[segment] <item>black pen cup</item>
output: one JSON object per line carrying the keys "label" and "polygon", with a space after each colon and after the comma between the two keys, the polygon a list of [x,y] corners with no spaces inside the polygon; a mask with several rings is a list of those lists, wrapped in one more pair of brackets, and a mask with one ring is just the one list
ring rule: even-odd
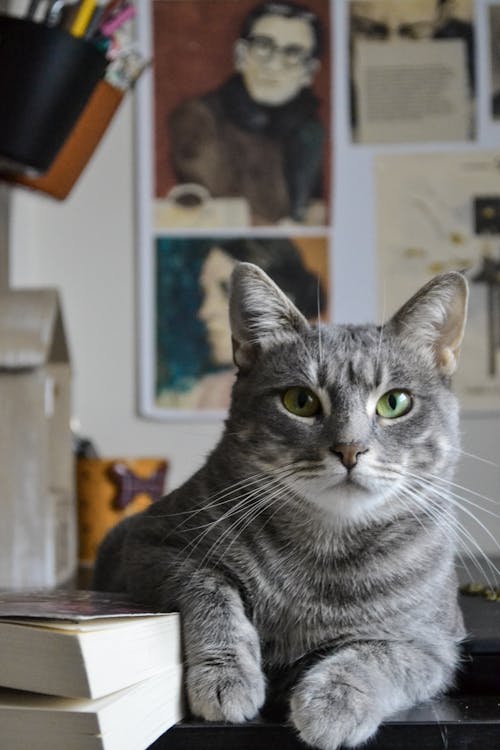
{"label": "black pen cup", "polygon": [[17,169],[34,170],[41,173],[47,170],[72,129],[97,83],[103,76],[107,63],[105,55],[90,42],[73,36],[61,29],[14,17],[0,16],[0,100],[2,104],[2,113],[0,117],[0,158]]}

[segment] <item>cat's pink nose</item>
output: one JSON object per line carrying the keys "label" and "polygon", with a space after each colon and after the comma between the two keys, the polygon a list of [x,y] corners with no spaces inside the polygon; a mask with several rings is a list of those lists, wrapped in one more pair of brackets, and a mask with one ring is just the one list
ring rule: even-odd
{"label": "cat's pink nose", "polygon": [[349,470],[353,468],[357,463],[359,455],[366,453],[369,449],[364,445],[360,443],[346,443],[344,444],[338,444],[332,447],[331,450],[334,454],[338,456],[342,464]]}

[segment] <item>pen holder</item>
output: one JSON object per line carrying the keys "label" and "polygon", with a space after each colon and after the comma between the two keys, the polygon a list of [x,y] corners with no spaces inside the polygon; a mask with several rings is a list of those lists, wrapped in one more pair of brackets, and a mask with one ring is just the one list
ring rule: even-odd
{"label": "pen holder", "polygon": [[29,169],[43,172],[47,170],[76,122],[95,86],[104,73],[107,63],[105,55],[89,42],[72,36],[59,28],[52,28],[39,23],[8,16],[0,16],[0,99],[3,103],[0,121],[0,156],[18,169]]}
{"label": "pen holder", "polygon": [[112,86],[106,80],[101,80],[97,84],[75,125],[47,171],[43,174],[36,177],[8,172],[0,172],[0,179],[45,193],[59,200],[65,199],[69,194],[88,163],[123,99],[125,92]]}
{"label": "pen holder", "polygon": [[78,457],[76,463],[76,478],[78,514],[79,546],[79,560],[81,565],[92,565],[95,559],[97,548],[107,532],[121,520],[145,509],[164,494],[168,461],[160,458],[121,458],[107,459]]}

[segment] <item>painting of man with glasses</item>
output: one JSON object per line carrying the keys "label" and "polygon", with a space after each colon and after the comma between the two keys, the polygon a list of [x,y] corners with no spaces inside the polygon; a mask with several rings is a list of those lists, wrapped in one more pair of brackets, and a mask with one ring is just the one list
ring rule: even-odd
{"label": "painting of man with glasses", "polygon": [[[162,23],[169,39],[174,35],[170,21],[179,22],[179,12],[186,22],[179,32],[184,38],[183,57],[198,56],[177,79],[165,64],[165,57],[175,62],[171,45],[164,44],[164,52],[155,50],[156,67],[155,100],[157,107],[157,146],[165,135],[166,147],[163,153],[157,149],[157,197],[173,196],[177,204],[174,212],[164,213],[166,226],[208,226],[238,223],[245,225],[300,224],[325,225],[328,187],[327,140],[329,117],[329,68],[322,65],[328,51],[328,0],[309,0],[306,4],[278,1],[255,4],[239,0],[190,0],[182,2],[156,1],[155,23]],[[162,97],[174,102],[184,90],[193,94],[182,97],[167,113],[161,108]],[[228,67],[223,75],[220,64],[224,52]],[[162,59],[166,78],[161,77]],[[181,40],[173,43],[180,49]]]}

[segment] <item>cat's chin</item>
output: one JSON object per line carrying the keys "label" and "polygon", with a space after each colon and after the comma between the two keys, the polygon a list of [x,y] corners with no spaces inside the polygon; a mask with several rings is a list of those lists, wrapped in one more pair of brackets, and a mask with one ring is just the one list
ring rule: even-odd
{"label": "cat's chin", "polygon": [[387,505],[387,500],[390,493],[387,488],[370,486],[357,479],[345,478],[333,486],[323,489],[316,493],[310,499],[315,505],[323,510],[333,518],[347,523],[352,522],[361,522],[372,518],[381,512],[382,507]]}

